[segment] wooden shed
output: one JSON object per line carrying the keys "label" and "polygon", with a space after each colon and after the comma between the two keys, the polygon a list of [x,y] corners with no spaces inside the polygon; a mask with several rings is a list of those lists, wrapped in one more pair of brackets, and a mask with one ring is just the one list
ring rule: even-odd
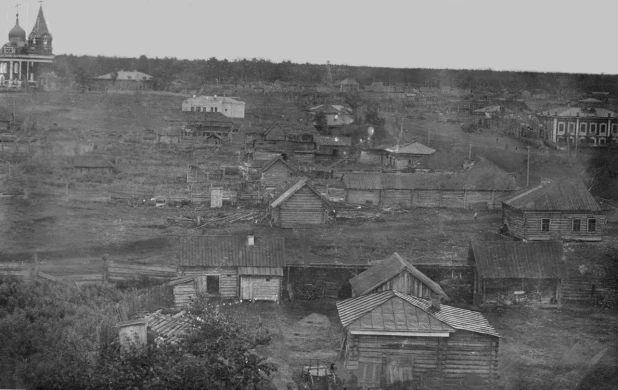
{"label": "wooden shed", "polygon": [[317,227],[326,223],[329,217],[329,213],[332,208],[330,202],[309,184],[306,178],[301,178],[284,192],[270,204],[270,212],[275,225],[280,227],[287,228]]}
{"label": "wooden shed", "polygon": [[405,294],[423,298],[430,298],[437,296],[445,300],[449,299],[447,295],[437,283],[433,281],[421,272],[408,261],[395,252],[391,256],[361,273],[350,279],[350,283],[352,291],[352,297],[380,292],[388,290],[398,291]]}
{"label": "wooden shed", "polygon": [[118,328],[120,345],[123,352],[129,352],[132,348],[141,349],[147,346],[147,326],[148,324],[146,319],[138,319],[140,320],[135,320],[120,322],[115,326]]}
{"label": "wooden shed", "polygon": [[440,304],[438,300],[427,300],[390,290],[337,302],[337,308],[344,331],[343,350],[345,355],[344,366],[356,375],[361,389],[395,386],[397,381],[410,382],[417,386],[421,380],[430,377],[437,381],[435,388],[459,388],[459,383],[467,374],[477,374],[487,383],[494,384],[498,376],[498,361],[499,335],[481,313]]}
{"label": "wooden shed", "polygon": [[561,283],[566,277],[567,264],[563,259],[563,247],[561,242],[551,241],[542,242],[486,241],[472,241],[470,247],[470,259],[475,265],[474,299],[476,303],[503,303],[535,302],[545,304],[559,304],[561,300]]}
{"label": "wooden shed", "polygon": [[264,165],[261,170],[261,184],[264,186],[275,186],[288,181],[296,175],[296,169],[280,157],[273,159]]}
{"label": "wooden shed", "polygon": [[285,250],[284,239],[278,237],[231,236],[198,236],[194,237],[181,237],[180,242],[179,265],[181,271],[186,278],[180,279],[174,287],[175,300],[181,303],[188,302],[191,298],[183,298],[183,296],[191,295],[193,290],[197,293],[228,299],[279,301],[285,260]]}
{"label": "wooden shed", "polygon": [[502,221],[511,236],[521,239],[530,240],[554,240],[601,241],[606,218],[605,214],[583,183],[566,179],[556,182],[545,182],[537,186],[518,191],[502,198]]}

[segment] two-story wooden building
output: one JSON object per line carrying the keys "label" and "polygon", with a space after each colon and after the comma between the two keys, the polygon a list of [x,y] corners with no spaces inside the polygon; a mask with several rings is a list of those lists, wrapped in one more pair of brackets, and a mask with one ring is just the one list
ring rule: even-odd
{"label": "two-story wooden building", "polygon": [[594,198],[582,182],[565,180],[554,182],[545,182],[539,185],[512,193],[502,198],[502,216],[503,228],[508,229],[508,233],[515,238],[527,240],[556,240],[601,241],[606,220],[606,216]]}

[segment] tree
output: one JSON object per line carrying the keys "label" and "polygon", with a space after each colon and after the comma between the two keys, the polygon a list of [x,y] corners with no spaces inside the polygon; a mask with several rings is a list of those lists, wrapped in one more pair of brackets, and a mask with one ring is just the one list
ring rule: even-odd
{"label": "tree", "polygon": [[317,112],[314,117],[314,125],[318,131],[323,132],[327,132],[328,130],[328,122],[326,114],[323,112]]}

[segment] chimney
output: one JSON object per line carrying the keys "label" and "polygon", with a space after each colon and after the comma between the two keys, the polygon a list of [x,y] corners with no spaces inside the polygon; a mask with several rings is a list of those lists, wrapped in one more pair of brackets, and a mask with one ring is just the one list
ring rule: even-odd
{"label": "chimney", "polygon": [[249,246],[253,246],[255,242],[254,237],[253,235],[249,235],[247,239],[247,245]]}
{"label": "chimney", "polygon": [[440,310],[441,298],[439,295],[434,294],[431,298],[431,308],[437,311],[439,311]]}

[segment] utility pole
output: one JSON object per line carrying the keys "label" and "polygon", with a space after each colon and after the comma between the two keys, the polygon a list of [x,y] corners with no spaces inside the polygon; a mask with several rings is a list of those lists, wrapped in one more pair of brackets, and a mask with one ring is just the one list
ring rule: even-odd
{"label": "utility pole", "polygon": [[526,183],[526,187],[530,186],[529,185],[529,181],[530,165],[530,148],[528,145],[527,150],[527,170]]}

